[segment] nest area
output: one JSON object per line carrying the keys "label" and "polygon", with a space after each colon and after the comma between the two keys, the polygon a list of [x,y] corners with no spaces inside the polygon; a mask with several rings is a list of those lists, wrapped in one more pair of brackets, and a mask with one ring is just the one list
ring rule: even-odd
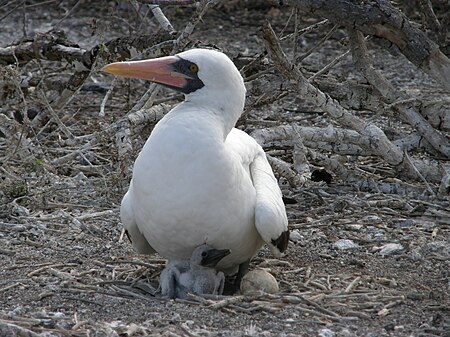
{"label": "nest area", "polygon": [[[80,2],[56,1],[1,4],[0,61],[0,256],[0,335],[11,336],[236,336],[320,335],[439,336],[450,334],[449,308],[450,232],[448,147],[450,96],[445,86],[446,70],[441,71],[442,81],[432,72],[413,62],[421,55],[385,43],[389,37],[363,31],[370,23],[355,20],[357,32],[349,30],[344,19],[338,22],[335,13],[304,11],[303,0],[279,8],[257,1],[200,3],[152,7],[133,0],[80,6]],[[284,193],[292,237],[285,258],[275,260],[265,248],[252,260],[251,269],[263,268],[276,277],[281,291],[276,294],[259,293],[230,296],[189,296],[187,300],[165,300],[158,295],[158,277],[166,261],[158,256],[138,256],[121,234],[118,207],[129,182],[133,161],[157,121],[183,98],[179,95],[144,82],[120,79],[114,80],[98,71],[103,64],[139,54],[139,58],[154,57],[195,46],[219,47],[230,56],[241,71],[248,89],[246,109],[237,126],[252,135],[264,146]],[[404,34],[413,34],[419,25],[425,36],[448,57],[448,33],[444,30],[448,9],[440,2],[418,1],[424,10],[420,13],[407,2],[397,4],[413,23]],[[395,35],[396,27],[392,21],[388,32]]]}

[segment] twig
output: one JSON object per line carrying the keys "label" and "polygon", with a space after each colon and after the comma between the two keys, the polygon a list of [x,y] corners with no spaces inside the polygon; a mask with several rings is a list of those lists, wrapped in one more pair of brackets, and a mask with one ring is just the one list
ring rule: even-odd
{"label": "twig", "polygon": [[242,295],[241,296],[237,296],[231,297],[225,299],[210,305],[209,307],[212,309],[220,309],[232,304],[235,304],[243,301],[246,300],[246,297]]}
{"label": "twig", "polygon": [[45,104],[52,117],[52,118],[59,127],[64,134],[68,139],[74,139],[74,136],[61,120],[49,103],[45,94],[41,89],[39,92],[39,96],[40,98]]}
{"label": "twig", "polygon": [[347,51],[340,55],[330,62],[324,67],[313,75],[308,78],[309,83],[310,82],[314,81],[314,79],[329,71],[329,70],[337,64],[351,52],[351,50],[347,50]]}
{"label": "twig", "polygon": [[11,332],[11,336],[17,335],[15,336],[35,337],[39,337],[43,335],[34,332],[30,330],[2,319],[0,319],[0,324],[5,326],[4,330],[2,327],[2,331],[6,333],[8,336]]}
{"label": "twig", "polygon": [[164,14],[159,6],[160,5],[148,5],[151,10],[154,16],[162,28],[166,31],[171,34],[173,34],[176,32],[174,28],[170,22]]}
{"label": "twig", "polygon": [[[298,35],[297,38],[314,30],[328,24],[329,22],[328,18],[323,20],[300,30],[298,30],[297,35]],[[295,34],[293,33],[292,33],[280,38],[280,41],[283,41],[293,36]]]}
{"label": "twig", "polygon": [[128,115],[136,112],[139,110],[144,109],[153,105],[154,100],[156,96],[160,90],[160,86],[154,83],[151,83],[148,90],[144,93],[139,100],[132,108],[129,112]]}
{"label": "twig", "polygon": [[99,117],[104,117],[105,115],[105,106],[111,94],[114,89],[117,79],[118,78],[114,78],[111,83],[110,86],[110,87],[105,95],[102,100],[100,107]]}
{"label": "twig", "polygon": [[27,272],[27,277],[31,277],[42,272],[42,271],[46,270],[50,268],[54,270],[54,268],[64,267],[77,266],[79,265],[71,263],[73,264],[62,263],[62,264],[47,264],[35,270],[28,273]]}
{"label": "twig", "polygon": [[62,295],[61,298],[71,300],[83,302],[89,304],[93,304],[98,306],[102,306],[103,308],[103,304],[95,301],[81,298],[70,296],[68,296]]}
{"label": "twig", "polygon": [[221,2],[223,0],[201,0],[194,14],[193,14],[185,28],[180,35],[175,41],[172,53],[176,53],[183,49],[188,42],[190,37],[193,32],[195,28],[209,8]]}
{"label": "twig", "polygon": [[437,37],[438,36],[441,29],[441,25],[438,19],[435,14],[431,3],[430,0],[419,0],[419,6],[422,7],[422,11],[421,11],[425,16],[429,28],[434,31]]}
{"label": "twig", "polygon": [[304,54],[300,55],[296,58],[295,59],[294,63],[299,63],[310,55],[326,42],[329,38],[336,30],[339,26],[338,25],[334,25],[326,35],[320,40],[310,49],[306,52]]}
{"label": "twig", "polygon": [[15,287],[22,285],[22,283],[21,282],[17,282],[15,283],[10,285],[2,288],[0,288],[0,293],[4,292]]}
{"label": "twig", "polygon": [[78,0],[72,8],[65,14],[63,18],[62,18],[53,26],[51,30],[57,30],[60,24],[73,13],[78,6],[83,3],[84,0]]}
{"label": "twig", "polygon": [[412,161],[410,157],[406,151],[405,152],[405,156],[408,161],[410,161],[411,165],[414,169],[416,173],[425,184],[429,193],[432,195],[436,197],[436,194],[433,190],[428,182],[418,169],[416,167]]}
{"label": "twig", "polygon": [[351,282],[349,284],[344,291],[344,293],[350,293],[356,285],[360,282],[361,278],[359,275],[358,277],[357,277]]}

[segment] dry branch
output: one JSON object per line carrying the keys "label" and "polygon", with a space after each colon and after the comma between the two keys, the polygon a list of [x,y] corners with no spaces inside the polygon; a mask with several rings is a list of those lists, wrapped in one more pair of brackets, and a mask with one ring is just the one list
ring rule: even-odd
{"label": "dry branch", "polygon": [[[362,33],[349,29],[349,34],[353,49],[353,56],[356,67],[363,73],[366,78],[383,96],[389,103],[393,103],[399,100],[403,101],[410,98],[398,90],[390,83],[374,68],[368,53],[365,41]],[[410,105],[399,104],[396,107],[400,112],[405,120],[422,135],[438,151],[450,159],[450,141],[442,134],[433,128],[424,117],[423,117]]]}
{"label": "dry branch", "polygon": [[442,85],[445,89],[450,90],[450,60],[439,50],[439,46],[428,38],[425,33],[418,29],[408,20],[406,16],[393,6],[391,1],[385,0],[363,1],[329,0],[287,0],[282,2],[284,3],[299,8],[303,11],[312,13],[324,17],[337,24],[343,25],[351,29],[356,29],[366,34],[373,35],[388,40],[391,44],[396,46],[405,57],[423,71],[427,73]]}
{"label": "dry branch", "polygon": [[408,177],[414,179],[418,178],[416,169],[409,160],[407,160],[403,152],[388,139],[381,129],[373,124],[366,123],[341,106],[338,102],[309,83],[299,69],[291,64],[284,53],[274,32],[268,22],[263,28],[263,34],[269,54],[277,67],[284,76],[296,82],[297,89],[302,97],[327,113],[339,123],[356,131],[367,136],[370,141],[369,146],[370,150],[375,153]]}
{"label": "dry branch", "polygon": [[0,65],[17,64],[22,65],[36,59],[43,59],[51,61],[65,61],[74,65],[83,63],[83,57],[86,51],[75,44],[68,41],[63,31],[52,31],[45,34],[39,34],[33,39],[26,39],[17,44],[6,47],[0,47]]}
{"label": "dry branch", "polygon": [[63,32],[51,32],[43,35],[38,35],[33,41],[25,40],[16,45],[4,48],[0,48],[0,65],[13,64],[18,63],[22,65],[32,60],[37,60],[44,59],[50,61],[54,61],[67,62],[73,66],[75,71],[65,85],[59,97],[51,106],[56,110],[60,110],[72,99],[74,95],[81,87],[90,75],[100,55],[103,62],[122,60],[131,58],[145,51],[147,55],[160,56],[168,53],[172,47],[171,36],[167,34],[156,34],[144,35],[132,38],[120,38],[114,39],[104,44],[100,44],[89,50],[85,50],[67,40]]}
{"label": "dry branch", "polygon": [[162,28],[170,34],[176,33],[175,29],[174,28],[170,22],[164,14],[161,9],[158,5],[148,5],[151,10],[154,16]]}
{"label": "dry branch", "polygon": [[132,58],[145,51],[148,55],[159,56],[166,54],[167,47],[171,45],[171,37],[164,34],[152,34],[140,36],[133,38],[118,38],[110,41],[105,44],[99,44],[90,50],[85,52],[83,56],[83,67],[76,69],[75,73],[70,78],[60,96],[54,104],[56,109],[62,109],[70,100],[81,87],[90,75],[99,57],[102,57],[102,62],[117,61]]}

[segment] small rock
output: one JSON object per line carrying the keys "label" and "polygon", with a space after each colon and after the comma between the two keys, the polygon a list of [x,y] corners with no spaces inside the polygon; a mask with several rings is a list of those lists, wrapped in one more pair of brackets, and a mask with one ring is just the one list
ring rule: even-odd
{"label": "small rock", "polygon": [[369,224],[377,224],[382,222],[382,220],[379,216],[375,215],[366,215],[362,220],[362,222]]}
{"label": "small rock", "polygon": [[23,315],[24,311],[24,308],[22,306],[18,306],[16,307],[12,310],[8,312],[8,316],[19,316]]}
{"label": "small rock", "polygon": [[427,255],[437,255],[441,257],[441,259],[450,259],[450,245],[445,241],[435,241],[433,242],[427,243],[421,250],[422,254]]}
{"label": "small rock", "polygon": [[356,334],[351,331],[347,328],[343,328],[343,329],[339,331],[338,336],[341,337],[356,337]]}
{"label": "small rock", "polygon": [[394,255],[399,254],[404,251],[404,247],[400,244],[396,243],[388,243],[390,244],[383,245],[380,250],[379,253],[384,256],[390,256]]}
{"label": "small rock", "polygon": [[424,294],[422,294],[418,292],[410,292],[406,294],[406,298],[412,300],[424,300],[425,297]]}
{"label": "small rock", "polygon": [[275,293],[279,292],[279,287],[275,277],[268,272],[260,269],[256,269],[248,272],[243,278],[240,287],[241,293],[245,294],[251,292],[262,291],[268,293]]}
{"label": "small rock", "polygon": [[435,222],[429,221],[421,221],[421,222],[417,224],[422,228],[426,229],[430,229],[429,230],[437,227],[437,224]]}
{"label": "small rock", "polygon": [[390,310],[386,308],[381,309],[379,312],[378,310],[378,314],[377,312],[378,316],[383,317],[388,316],[386,315],[390,314]]}
{"label": "small rock", "polygon": [[421,253],[421,249],[420,248],[416,248],[410,252],[410,256],[409,256],[412,261],[419,261],[424,258],[423,257]]}
{"label": "small rock", "polygon": [[289,240],[295,243],[296,243],[302,240],[303,238],[303,237],[299,232],[297,229],[291,230]]}
{"label": "small rock", "polygon": [[318,331],[318,336],[323,337],[332,337],[336,336],[336,333],[331,330],[326,328],[323,328]]}
{"label": "small rock", "polygon": [[405,228],[412,227],[416,225],[416,221],[412,219],[398,219],[394,221],[394,226],[400,228]]}
{"label": "small rock", "polygon": [[62,319],[66,317],[66,315],[62,312],[56,312],[52,313],[53,318],[58,319]]}
{"label": "small rock", "polygon": [[345,250],[358,248],[359,246],[358,244],[353,241],[349,239],[340,239],[334,243],[333,246],[334,247],[340,250]]}
{"label": "small rock", "polygon": [[69,322],[71,321],[63,320],[58,320],[55,324],[55,328],[62,330],[69,330],[73,327],[73,323]]}
{"label": "small rock", "polygon": [[362,229],[363,225],[361,224],[349,224],[345,225],[346,229],[354,231],[358,231]]}
{"label": "small rock", "polygon": [[393,331],[395,328],[395,324],[392,322],[389,323],[384,326],[384,329],[387,331]]}
{"label": "small rock", "polygon": [[386,235],[382,232],[378,232],[373,235],[373,240],[376,241],[384,241],[386,239]]}

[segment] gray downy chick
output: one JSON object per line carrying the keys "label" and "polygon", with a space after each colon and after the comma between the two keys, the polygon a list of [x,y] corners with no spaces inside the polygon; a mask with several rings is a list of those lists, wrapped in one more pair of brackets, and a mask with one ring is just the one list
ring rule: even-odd
{"label": "gray downy chick", "polygon": [[217,250],[205,244],[196,248],[192,254],[190,260],[176,260],[170,261],[161,273],[160,282],[162,295],[171,298],[186,298],[188,292],[196,294],[222,294],[223,292],[225,277],[223,273],[215,270],[215,267],[221,259],[230,254],[230,249]]}

